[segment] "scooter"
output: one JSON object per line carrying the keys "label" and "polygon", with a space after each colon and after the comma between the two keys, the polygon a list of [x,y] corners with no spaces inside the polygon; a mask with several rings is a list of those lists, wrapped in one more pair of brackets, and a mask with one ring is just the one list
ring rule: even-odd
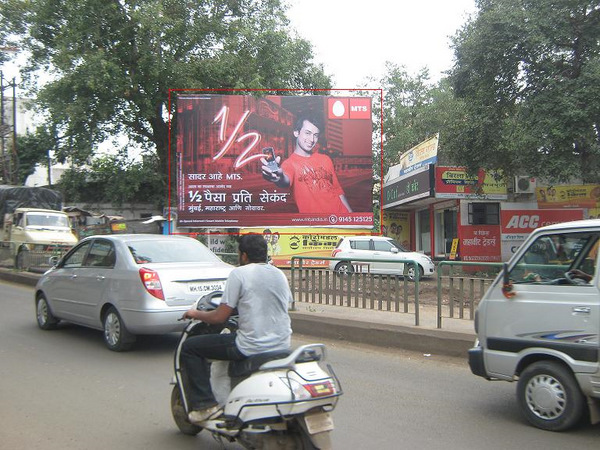
{"label": "scooter", "polygon": [[[183,343],[189,338],[200,334],[236,332],[237,326],[237,317],[234,313],[224,325],[212,325],[199,321],[192,320],[183,331],[175,353],[174,362],[175,373],[172,382],[171,409],[174,420],[181,432],[188,435],[196,435],[205,429],[220,441],[237,442],[248,449],[277,450],[331,449],[331,432],[334,426],[331,414],[343,392],[339,381],[330,365],[323,366],[326,356],[325,344],[310,344],[301,346],[290,352],[270,352],[252,356],[241,361],[213,361],[211,365],[211,386],[222,411],[219,415],[198,425],[187,420],[189,411],[182,379],[180,356]],[[216,309],[220,302],[222,292],[216,291],[199,298],[196,308],[202,310]]]}

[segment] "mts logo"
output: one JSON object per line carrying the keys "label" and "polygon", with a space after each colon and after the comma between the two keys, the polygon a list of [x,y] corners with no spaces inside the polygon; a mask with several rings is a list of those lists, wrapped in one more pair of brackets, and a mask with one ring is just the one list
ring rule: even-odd
{"label": "mts logo", "polygon": [[540,223],[540,217],[537,215],[516,215],[511,217],[506,227],[507,229],[514,228],[518,228],[522,229],[527,228],[537,228]]}
{"label": "mts logo", "polygon": [[366,106],[361,105],[357,106],[355,105],[351,105],[350,107],[350,111],[353,112],[368,112],[368,107]]}

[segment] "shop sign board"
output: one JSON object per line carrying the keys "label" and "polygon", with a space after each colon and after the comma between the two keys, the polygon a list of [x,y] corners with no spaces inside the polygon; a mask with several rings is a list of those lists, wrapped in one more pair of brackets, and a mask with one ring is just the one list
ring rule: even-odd
{"label": "shop sign board", "polygon": [[420,199],[432,196],[433,180],[433,166],[428,165],[414,171],[397,179],[383,187],[383,208],[390,208],[398,205],[408,203]]}
{"label": "shop sign board", "polygon": [[475,175],[469,174],[466,168],[460,167],[437,166],[435,176],[435,198],[460,198],[502,200],[506,200],[508,196],[506,182],[504,178],[496,172],[481,170]]}

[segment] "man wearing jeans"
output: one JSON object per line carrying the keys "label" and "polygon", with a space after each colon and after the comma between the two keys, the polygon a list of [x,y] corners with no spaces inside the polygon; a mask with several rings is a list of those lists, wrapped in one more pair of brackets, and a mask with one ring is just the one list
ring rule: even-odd
{"label": "man wearing jeans", "polygon": [[238,333],[228,334],[199,335],[189,338],[183,345],[181,355],[184,384],[190,410],[189,417],[190,422],[197,424],[216,416],[219,409],[210,385],[210,360],[241,360],[249,356],[270,351],[289,350],[292,333],[288,311],[288,307],[292,300],[292,296],[287,279],[281,270],[267,263],[267,245],[262,235],[250,234],[242,237],[239,242],[239,266],[231,272],[226,283],[221,302],[218,308],[212,311],[199,311],[191,308],[184,314],[185,318],[200,320],[210,324],[218,324],[226,322],[235,307],[239,310]]}

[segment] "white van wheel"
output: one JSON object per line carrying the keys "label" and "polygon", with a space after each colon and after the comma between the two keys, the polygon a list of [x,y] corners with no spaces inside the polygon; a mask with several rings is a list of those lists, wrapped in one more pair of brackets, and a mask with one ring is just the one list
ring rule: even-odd
{"label": "white van wheel", "polygon": [[575,379],[569,369],[554,361],[539,361],[528,366],[520,375],[517,387],[517,398],[522,412],[527,420],[533,425],[544,430],[561,431],[572,427],[580,420],[584,409],[584,398]]}

